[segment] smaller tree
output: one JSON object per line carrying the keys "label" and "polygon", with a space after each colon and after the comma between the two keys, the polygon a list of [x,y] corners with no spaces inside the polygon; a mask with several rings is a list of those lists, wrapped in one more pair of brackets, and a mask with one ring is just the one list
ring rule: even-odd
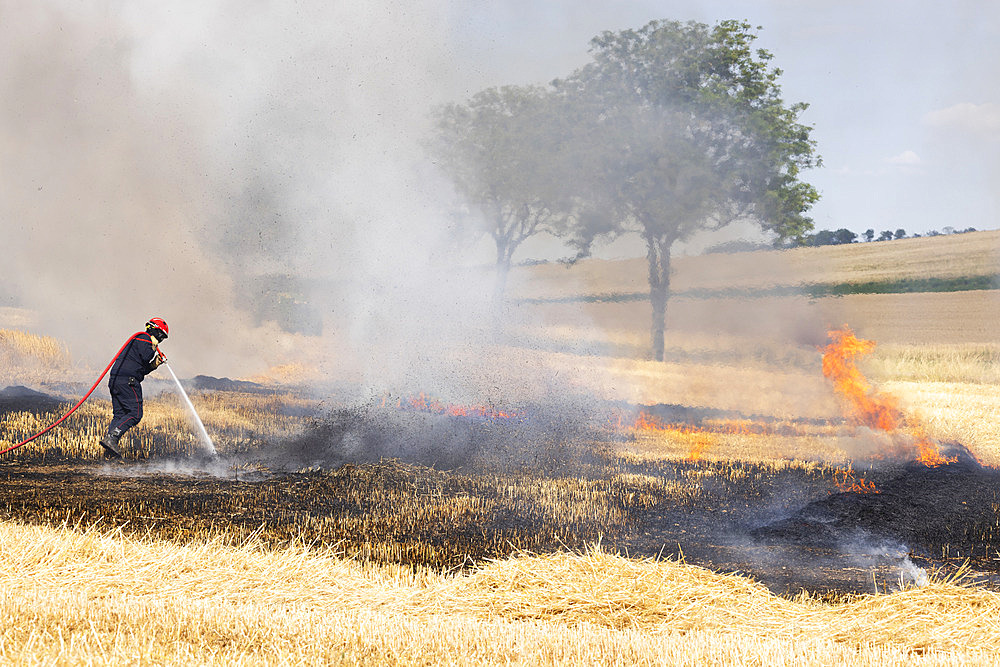
{"label": "smaller tree", "polygon": [[545,231],[555,232],[561,208],[555,201],[557,171],[551,163],[559,142],[558,115],[551,113],[549,91],[540,87],[505,86],[480,91],[465,104],[449,104],[437,111],[437,139],[433,147],[440,164],[452,180],[459,195],[470,205],[482,213],[483,230],[491,236],[496,248],[496,278],[494,299],[498,302],[502,298],[514,253],[523,242],[532,236]]}
{"label": "smaller tree", "polygon": [[883,230],[880,234],[878,238],[879,241],[887,241],[893,239],[893,232],[888,230]]}
{"label": "smaller tree", "polygon": [[863,234],[864,238],[866,242],[872,242],[874,238],[875,232],[873,229],[867,229]]}
{"label": "smaller tree", "polygon": [[907,235],[904,229],[900,228],[895,231],[894,236],[895,239],[901,239],[906,238]]}
{"label": "smaller tree", "polygon": [[834,232],[829,230],[821,230],[813,234],[806,237],[806,244],[812,246],[820,246],[831,245],[835,243],[834,236]]}
{"label": "smaller tree", "polygon": [[834,231],[822,230],[807,237],[807,245],[816,246],[833,245],[850,244],[855,242],[857,238],[857,234],[845,228],[842,228]]}

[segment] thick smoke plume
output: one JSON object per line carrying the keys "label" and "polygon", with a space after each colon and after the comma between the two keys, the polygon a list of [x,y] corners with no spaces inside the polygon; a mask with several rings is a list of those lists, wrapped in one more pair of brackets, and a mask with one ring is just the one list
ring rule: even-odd
{"label": "thick smoke plume", "polygon": [[446,256],[448,190],[422,155],[421,142],[431,106],[453,93],[456,75],[447,58],[447,5],[443,3],[359,3],[131,2],[0,4],[0,149],[3,153],[0,222],[4,230],[4,302],[37,312],[37,330],[68,340],[73,354],[101,365],[118,343],[155,313],[172,324],[170,349],[182,374],[247,375],[284,362],[304,360],[313,367],[332,363],[365,379],[382,375],[382,359],[425,351],[458,321],[476,326],[480,284],[488,294],[488,277],[472,270],[458,274]]}

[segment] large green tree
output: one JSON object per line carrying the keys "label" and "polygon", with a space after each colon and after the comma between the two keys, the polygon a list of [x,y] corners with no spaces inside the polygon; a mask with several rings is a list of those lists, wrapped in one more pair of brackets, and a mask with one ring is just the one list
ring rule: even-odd
{"label": "large green tree", "polygon": [[702,230],[719,228],[737,220],[753,220],[780,240],[802,240],[813,224],[805,213],[818,198],[815,188],[798,180],[802,169],[819,165],[809,128],[797,121],[806,104],[784,104],[778,80],[782,71],[771,65],[772,54],[752,47],[756,36],[749,23],[726,20],[712,27],[696,22],[654,21],[638,30],[606,32],[591,41],[592,61],[565,79],[554,82],[559,98],[559,115],[573,132],[563,151],[574,156],[559,162],[564,197],[576,202],[571,239],[582,257],[587,255],[595,238],[637,232],[646,244],[652,317],[651,330],[653,358],[663,360],[666,308],[670,293],[670,255],[673,245]]}
{"label": "large green tree", "polygon": [[440,164],[451,179],[464,202],[479,213],[466,217],[480,224],[478,230],[488,233],[494,241],[496,252],[496,300],[502,298],[514,253],[526,239],[542,232],[555,232],[565,218],[566,207],[558,200],[561,190],[557,183],[561,170],[554,168],[552,162],[565,127],[553,110],[551,90],[536,86],[506,86],[480,91],[466,103],[445,105],[436,114],[437,132],[434,150]]}

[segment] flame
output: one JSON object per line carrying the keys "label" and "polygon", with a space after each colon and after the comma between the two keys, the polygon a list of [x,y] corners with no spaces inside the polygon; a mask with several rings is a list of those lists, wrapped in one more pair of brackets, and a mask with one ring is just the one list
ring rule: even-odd
{"label": "flame", "polygon": [[897,429],[901,422],[902,414],[897,406],[896,399],[892,396],[875,392],[854,363],[854,358],[868,354],[875,348],[875,342],[856,339],[851,329],[828,332],[832,342],[825,348],[822,361],[823,376],[833,380],[835,391],[847,398],[850,416],[860,423],[872,428],[889,432]]}
{"label": "flame", "polygon": [[637,432],[655,432],[669,435],[673,438],[687,444],[689,449],[687,460],[692,461],[699,461],[703,456],[705,451],[712,442],[713,438],[712,433],[704,429],[689,424],[667,423],[660,418],[641,410],[630,429]]}
{"label": "flame", "polygon": [[849,465],[846,469],[838,469],[834,471],[834,482],[839,491],[843,492],[866,493],[880,493],[876,485],[855,474],[853,467]]}
{"label": "flame", "polygon": [[707,434],[702,432],[694,434],[691,440],[689,451],[687,459],[691,461],[697,461],[701,459],[705,450],[709,445],[711,441],[711,437]]}
{"label": "flame", "polygon": [[873,389],[855,364],[855,358],[871,353],[875,346],[874,341],[859,340],[847,326],[842,329],[828,332],[832,342],[824,349],[822,368],[824,376],[833,381],[835,391],[846,399],[846,406],[850,417],[857,423],[889,433],[905,429],[913,438],[917,453],[916,460],[928,466],[934,466],[950,463],[956,459],[947,459],[940,454],[937,444],[925,434],[921,426],[908,423],[895,397]]}
{"label": "flame", "polygon": [[917,461],[929,467],[933,467],[949,463],[955,462],[958,458],[945,458],[940,453],[937,444],[927,435],[922,426],[918,425],[911,426],[911,432],[915,439],[915,445],[917,449]]}
{"label": "flame", "polygon": [[[478,405],[470,406],[446,403],[423,392],[414,396],[398,399],[395,408],[400,409],[409,409],[446,416],[457,417],[469,417],[489,419],[507,419],[519,417],[519,413],[515,411],[497,410],[486,406]],[[386,407],[389,399],[383,395],[382,407]]]}

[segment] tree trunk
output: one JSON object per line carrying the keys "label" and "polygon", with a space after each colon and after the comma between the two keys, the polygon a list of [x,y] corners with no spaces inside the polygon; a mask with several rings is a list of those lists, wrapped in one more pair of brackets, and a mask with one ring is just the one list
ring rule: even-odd
{"label": "tree trunk", "polygon": [[651,347],[653,360],[664,361],[665,345],[665,330],[667,301],[669,297],[670,271],[670,249],[672,242],[647,236],[647,256],[649,273],[650,301],[652,309],[651,330]]}
{"label": "tree trunk", "polygon": [[496,309],[500,310],[502,308],[506,287],[510,266],[509,260],[503,261],[498,258],[495,268],[495,277],[493,297],[493,304]]}
{"label": "tree trunk", "polygon": [[495,268],[495,278],[492,302],[492,319],[493,337],[498,342],[503,332],[504,299],[511,262],[509,247],[497,244],[497,258]]}

